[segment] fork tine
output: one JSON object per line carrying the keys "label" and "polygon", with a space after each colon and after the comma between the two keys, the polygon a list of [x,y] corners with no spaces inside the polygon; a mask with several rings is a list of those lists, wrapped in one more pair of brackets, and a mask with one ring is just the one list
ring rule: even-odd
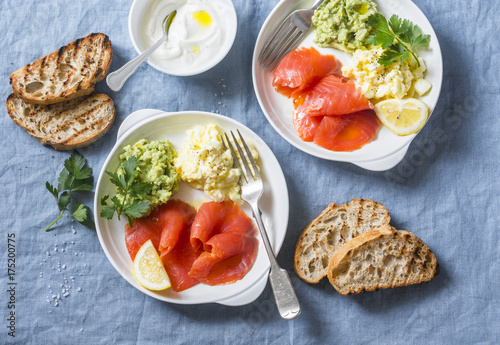
{"label": "fork tine", "polygon": [[241,142],[244,148],[247,155],[247,161],[249,161],[251,163],[254,173],[256,180],[261,179],[261,177],[258,168],[252,155],[251,152],[239,130],[237,129]]}
{"label": "fork tine", "polygon": [[[248,182],[248,180],[242,169],[242,168],[238,159],[238,157],[231,143],[227,134],[228,133],[224,133],[227,143],[228,148],[229,147],[231,154],[233,158],[233,162],[235,162],[238,168],[242,174],[246,182]],[[227,149],[223,138],[222,139],[223,146],[226,150]]]}
{"label": "fork tine", "polygon": [[[241,147],[238,142],[237,139],[232,131],[230,132],[233,138],[234,145],[237,149],[239,153],[244,169],[247,176],[246,178],[247,182],[250,182],[250,179],[255,180],[255,179],[249,167],[249,164],[243,152]],[[243,174],[243,169],[242,172]]]}
{"label": "fork tine", "polygon": [[275,55],[273,59],[268,63],[265,69],[273,69],[280,62],[282,58],[298,44],[304,35],[302,31],[300,31],[296,27],[297,31],[292,32],[292,33],[286,40],[282,41],[279,48],[275,49],[275,52],[278,51]]}
{"label": "fork tine", "polygon": [[269,58],[276,50],[278,45],[289,35],[291,31],[293,31],[295,27],[291,21],[285,21],[281,25],[276,32],[268,42],[265,48],[262,52],[259,57],[259,62],[264,65]]}

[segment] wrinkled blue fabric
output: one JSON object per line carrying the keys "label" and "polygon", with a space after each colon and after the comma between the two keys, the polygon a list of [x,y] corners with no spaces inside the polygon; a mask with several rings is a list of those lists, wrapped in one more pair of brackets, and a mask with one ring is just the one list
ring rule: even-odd
{"label": "wrinkled blue fabric", "polygon": [[[149,297],[132,287],[115,271],[102,250],[95,232],[65,218],[49,232],[42,231],[56,216],[57,206],[45,187],[45,181],[55,182],[68,153],[55,151],[39,144],[9,118],[4,106],[0,119],[0,197],[2,209],[0,243],[0,344],[196,344],[343,344],[497,344],[500,340],[500,295],[499,216],[500,50],[496,32],[499,25],[500,2],[472,0],[441,1],[415,0],[432,24],[440,41],[444,62],[444,78],[440,100],[431,119],[411,146],[403,162],[388,172],[369,172],[348,163],[332,162],[313,157],[291,146],[270,125],[261,110],[254,94],[251,76],[251,62],[254,46],[260,27],[277,2],[266,0],[234,0],[238,18],[238,33],[233,47],[225,59],[210,71],[194,77],[176,77],[162,74],[144,63],[119,93],[111,92],[103,82],[96,89],[114,98],[117,110],[116,122],[108,134],[93,145],[80,150],[97,175],[115,141],[118,128],[127,115],[139,109],[152,108],[168,111],[197,110],[221,113],[240,121],[264,139],[279,160],[287,181],[290,197],[290,214],[288,231],[278,261],[289,271],[302,307],[302,314],[293,321],[282,320],[278,315],[269,284],[256,302],[240,307],[168,304]],[[431,283],[352,296],[341,296],[324,280],[315,286],[304,283],[293,273],[292,264],[295,242],[301,230],[331,202],[346,203],[352,198],[373,199],[385,205],[391,213],[393,226],[413,232],[430,246],[440,263],[440,273]],[[1,0],[0,89],[4,100],[10,95],[9,77],[11,72],[75,39],[93,32],[105,32],[113,42],[114,55],[111,71],[137,55],[128,36],[128,14],[132,1]],[[8,257],[7,236],[12,233],[16,235],[16,338],[8,336],[9,300],[7,267]],[[84,202],[92,204],[91,192]]]}

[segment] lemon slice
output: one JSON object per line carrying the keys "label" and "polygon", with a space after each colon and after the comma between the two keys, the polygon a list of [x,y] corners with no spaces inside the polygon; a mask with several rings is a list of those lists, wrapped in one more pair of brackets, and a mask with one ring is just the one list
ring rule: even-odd
{"label": "lemon slice", "polygon": [[133,265],[135,278],[139,284],[148,289],[157,291],[164,290],[171,287],[171,283],[160,258],[150,239],[138,250]]}
{"label": "lemon slice", "polygon": [[418,132],[424,125],[428,117],[428,106],[423,102],[413,98],[407,99],[391,99],[379,102],[375,106],[375,110],[382,123],[392,131],[397,134],[403,136]]}

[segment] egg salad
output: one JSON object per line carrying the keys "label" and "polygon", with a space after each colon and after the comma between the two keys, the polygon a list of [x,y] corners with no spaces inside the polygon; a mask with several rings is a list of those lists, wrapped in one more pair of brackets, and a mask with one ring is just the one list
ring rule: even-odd
{"label": "egg salad", "polygon": [[[216,201],[232,200],[237,203],[241,204],[242,200],[240,196],[240,187],[238,183],[241,175],[240,170],[233,167],[233,158],[229,149],[225,151],[219,137],[223,132],[220,127],[214,124],[210,124],[206,126],[197,126],[192,129],[187,131],[187,138],[177,156],[174,160],[174,165],[182,181],[188,182],[194,188],[202,190],[211,198]],[[254,159],[258,160],[258,154],[254,147],[249,142],[249,147]]]}
{"label": "egg salad", "polygon": [[426,71],[426,67],[423,59],[419,57],[419,67],[416,60],[412,57],[405,59],[403,62],[397,61],[386,67],[378,63],[378,59],[384,52],[383,48],[379,47],[368,50],[356,50],[350,63],[342,67],[342,72],[345,77],[355,79],[360,86],[365,97],[371,100],[379,101],[387,99],[401,99],[404,97],[413,97],[416,95],[422,96],[430,90],[431,84],[423,77]]}

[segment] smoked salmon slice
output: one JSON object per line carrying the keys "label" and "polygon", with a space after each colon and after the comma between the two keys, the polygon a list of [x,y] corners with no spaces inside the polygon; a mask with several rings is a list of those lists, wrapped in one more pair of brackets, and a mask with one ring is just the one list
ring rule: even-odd
{"label": "smoked salmon slice", "polygon": [[219,285],[233,283],[242,278],[252,267],[256,257],[257,249],[256,229],[252,221],[236,203],[230,201],[222,202],[208,202],[201,205],[191,226],[191,244],[194,250],[203,249],[203,253],[196,259],[189,273],[191,277],[209,285]]}
{"label": "smoked salmon slice", "polygon": [[242,279],[251,268],[255,259],[257,253],[258,245],[257,239],[252,235],[232,232],[226,232],[214,236],[204,244],[208,248],[195,260],[189,273],[190,277],[208,285],[219,285],[230,284]]}
{"label": "smoked salmon slice", "polygon": [[322,116],[317,116],[311,117],[301,112],[295,110],[293,113],[293,122],[295,129],[299,135],[300,138],[304,141],[309,142],[313,141],[316,131],[320,124],[323,118]]}
{"label": "smoked salmon slice", "polygon": [[204,247],[206,242],[213,236],[220,233],[233,232],[244,234],[249,233],[253,235],[257,232],[252,221],[237,204],[231,201],[217,202],[204,202],[200,207],[192,224],[191,231],[191,243],[194,249]]}
{"label": "smoked salmon slice", "polygon": [[286,55],[280,62],[275,69],[273,79],[273,85],[278,92],[286,96],[295,98],[301,94],[305,90],[320,81],[320,79],[331,74],[335,74],[341,76],[342,63],[332,55],[321,55],[314,47],[308,48],[301,48],[293,50]]}
{"label": "smoked salmon slice", "polygon": [[190,227],[197,211],[190,205],[180,200],[169,200],[167,203],[160,206],[158,212],[159,224],[161,228],[161,233],[159,246],[159,250],[162,256],[171,251],[176,245],[183,230]]}
{"label": "smoked salmon slice", "polygon": [[125,227],[125,240],[127,249],[133,262],[138,251],[145,242],[151,240],[153,244],[157,251],[158,251],[160,240],[160,230],[158,226],[158,221],[157,214],[154,210],[148,217],[143,218],[135,219],[132,227],[127,223]]}
{"label": "smoked salmon slice", "polygon": [[302,104],[297,107],[296,111],[312,116],[322,116],[343,115],[374,108],[373,106],[362,93],[360,88],[356,87],[355,82],[332,75],[330,75],[320,80],[307,94]]}
{"label": "smoked salmon slice", "polygon": [[314,142],[318,145],[329,150],[349,152],[359,149],[376,138],[377,133],[382,124],[373,110],[367,110],[342,116],[324,116],[320,124],[315,133]]}
{"label": "smoked salmon slice", "polygon": [[192,248],[190,241],[190,228],[188,227],[182,230],[174,248],[167,253],[161,254],[161,258],[172,285],[172,289],[177,292],[183,291],[198,284],[198,280],[189,276],[189,272],[191,269],[194,262],[198,258],[202,251],[201,249],[197,251]]}

